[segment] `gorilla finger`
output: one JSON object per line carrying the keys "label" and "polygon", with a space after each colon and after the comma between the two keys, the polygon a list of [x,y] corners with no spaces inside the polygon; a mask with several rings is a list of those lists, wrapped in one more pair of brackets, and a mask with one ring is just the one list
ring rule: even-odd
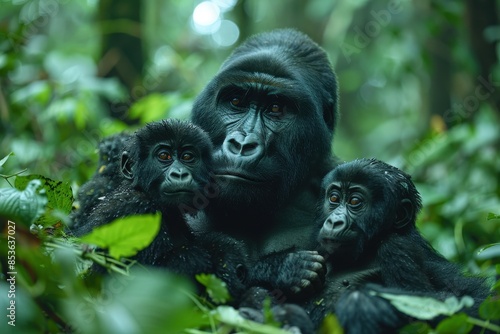
{"label": "gorilla finger", "polygon": [[306,288],[310,286],[312,285],[310,284],[312,284],[310,280],[305,279],[301,279],[300,283],[300,287],[302,288]]}
{"label": "gorilla finger", "polygon": [[320,278],[320,276],[317,272],[309,270],[305,270],[307,271],[304,271],[304,274],[302,279],[306,279],[310,281],[316,280]]}
{"label": "gorilla finger", "polygon": [[306,267],[306,269],[317,272],[323,271],[324,269],[324,264],[316,262],[309,262]]}

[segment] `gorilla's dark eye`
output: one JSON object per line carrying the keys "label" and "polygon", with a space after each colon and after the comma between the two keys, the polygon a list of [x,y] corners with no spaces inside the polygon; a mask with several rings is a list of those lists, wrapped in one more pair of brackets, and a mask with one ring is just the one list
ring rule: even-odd
{"label": "gorilla's dark eye", "polygon": [[235,97],[233,98],[232,98],[230,102],[232,106],[238,106],[240,104],[241,100],[239,98]]}
{"label": "gorilla's dark eye", "polygon": [[268,110],[269,114],[273,115],[274,116],[280,116],[284,111],[284,105],[279,103],[274,103],[270,105]]}
{"label": "gorilla's dark eye", "polygon": [[362,202],[361,198],[357,197],[358,196],[354,196],[350,199],[349,204],[354,207],[355,207],[359,206]]}
{"label": "gorilla's dark eye", "polygon": [[276,113],[281,112],[282,109],[280,105],[278,104],[273,104],[271,108],[271,112],[272,112]]}
{"label": "gorilla's dark eye", "polygon": [[184,152],[181,157],[181,160],[185,162],[190,162],[194,160],[194,158],[195,158],[193,153],[189,152]]}
{"label": "gorilla's dark eye", "polygon": [[160,151],[157,155],[158,159],[162,161],[168,161],[172,159],[170,152],[166,151]]}
{"label": "gorilla's dark eye", "polygon": [[340,198],[338,194],[336,193],[332,193],[331,195],[330,193],[329,202],[332,204],[338,204],[340,200]]}

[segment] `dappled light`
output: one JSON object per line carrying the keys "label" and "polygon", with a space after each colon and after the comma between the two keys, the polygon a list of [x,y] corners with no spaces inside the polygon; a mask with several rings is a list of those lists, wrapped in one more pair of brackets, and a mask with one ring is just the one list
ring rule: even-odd
{"label": "dappled light", "polygon": [[192,27],[195,32],[204,35],[210,35],[217,46],[226,47],[233,45],[238,40],[239,34],[239,28],[233,21],[223,19],[223,13],[232,9],[236,3],[236,1],[205,1],[198,4],[195,8],[192,15]]}

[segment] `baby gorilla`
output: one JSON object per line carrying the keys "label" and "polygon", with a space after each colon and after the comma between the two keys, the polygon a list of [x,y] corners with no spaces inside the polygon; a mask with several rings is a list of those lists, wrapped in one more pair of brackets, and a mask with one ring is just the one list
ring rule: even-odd
{"label": "baby gorilla", "polygon": [[199,273],[212,273],[225,281],[232,296],[237,296],[244,290],[243,277],[246,272],[246,255],[240,243],[225,235],[218,233],[207,233],[194,236],[183,215],[187,212],[191,213],[200,207],[195,200],[204,196],[203,192],[213,186],[209,182],[209,171],[211,166],[212,150],[211,141],[205,132],[191,123],[175,120],[165,120],[159,122],[151,123],[139,130],[125,143],[119,166],[119,185],[100,199],[96,205],[84,207],[85,212],[78,212],[80,223],[72,232],[78,236],[86,234],[94,228],[107,224],[118,218],[132,215],[162,212],[162,222],[160,231],[150,246],[138,253],[135,258],[142,264],[165,267],[171,270],[191,277]]}
{"label": "baby gorilla", "polygon": [[480,302],[487,297],[489,289],[485,285],[484,279],[464,276],[458,266],[449,262],[434,250],[415,227],[416,216],[421,208],[421,198],[409,175],[394,167],[374,159],[361,159],[339,165],[324,178],[322,188],[322,201],[317,222],[315,237],[319,243],[321,253],[326,258],[327,270],[325,290],[303,304],[317,326],[328,312],[335,313],[347,333],[385,333],[392,332],[410,322],[411,318],[399,312],[386,300],[373,294],[373,291],[406,295],[413,294],[430,296],[442,300],[451,296],[461,297],[467,295],[475,300],[474,308],[465,311],[475,313]]}

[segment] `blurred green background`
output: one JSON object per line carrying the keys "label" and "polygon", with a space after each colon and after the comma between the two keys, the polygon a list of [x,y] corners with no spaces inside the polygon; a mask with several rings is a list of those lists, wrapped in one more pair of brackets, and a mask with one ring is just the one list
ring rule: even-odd
{"label": "blurred green background", "polygon": [[282,27],[294,27],[308,34],[326,50],[338,75],[340,87],[341,115],[333,145],[334,152],[344,161],[359,157],[375,157],[393,164],[412,174],[423,196],[425,208],[419,219],[419,226],[435,247],[447,257],[468,264],[471,270],[486,269],[499,262],[500,247],[492,247],[478,256],[475,250],[484,245],[500,241],[500,220],[487,218],[488,213],[500,214],[500,122],[500,1],[486,0],[449,1],[445,0],[404,1],[244,0],[181,1],[53,0],[2,0],[0,6],[0,158],[11,152],[16,153],[0,170],[4,176],[28,167],[28,172],[71,182],[75,190],[93,174],[97,162],[96,145],[102,137],[125,130],[132,130],[149,121],[170,117],[188,118],[193,100],[215,73],[234,47],[251,34]]}

